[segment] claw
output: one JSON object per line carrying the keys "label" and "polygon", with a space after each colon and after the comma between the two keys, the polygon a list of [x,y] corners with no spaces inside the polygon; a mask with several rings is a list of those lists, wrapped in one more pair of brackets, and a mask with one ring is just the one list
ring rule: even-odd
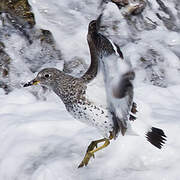
{"label": "claw", "polygon": [[[104,138],[96,141],[92,141],[90,145],[88,147],[84,158],[80,164],[79,164],[78,168],[80,168],[88,165],[89,161],[91,157],[95,158],[95,157],[94,153],[108,146],[110,143],[109,139]],[[98,147],[97,148],[98,143],[102,143],[100,142],[104,142],[104,144],[102,146]],[[110,139],[112,139],[111,135],[112,136],[111,134]]]}
{"label": "claw", "polygon": [[80,168],[88,165],[88,163],[91,157],[94,157],[94,153],[88,152],[87,152],[84,158],[80,164],[79,164],[78,168]]}

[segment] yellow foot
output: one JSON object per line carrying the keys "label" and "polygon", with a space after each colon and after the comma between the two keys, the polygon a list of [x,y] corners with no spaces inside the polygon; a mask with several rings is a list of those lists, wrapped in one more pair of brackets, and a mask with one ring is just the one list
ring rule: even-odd
{"label": "yellow foot", "polygon": [[88,147],[86,152],[88,152],[93,151],[96,146],[97,149],[98,146],[97,145],[102,142],[106,141],[106,139],[104,138],[99,140],[93,141],[92,141],[90,145]]}
{"label": "yellow foot", "polygon": [[[86,164],[88,164],[91,157],[94,157],[94,153],[108,146],[110,143],[109,139],[103,138],[105,139],[101,139],[96,141],[92,141],[90,145],[89,145],[84,158],[78,167],[79,168],[86,166],[88,165]],[[97,146],[98,143],[102,143],[100,142],[104,142],[104,144],[102,146],[98,147]],[[111,135],[110,138],[111,139],[112,139]]]}
{"label": "yellow foot", "polygon": [[88,152],[87,152],[84,158],[80,164],[79,164],[78,168],[80,168],[86,166],[87,166],[88,163],[91,157],[94,157],[94,153]]}
{"label": "yellow foot", "polygon": [[86,154],[84,158],[78,167],[79,168],[84,166],[88,166],[87,165],[91,157],[95,158],[95,157],[94,153],[91,153],[91,151],[92,151],[99,146],[96,145],[101,142],[104,142],[106,140],[104,139],[99,139],[101,140],[93,141],[91,142],[87,149]]}

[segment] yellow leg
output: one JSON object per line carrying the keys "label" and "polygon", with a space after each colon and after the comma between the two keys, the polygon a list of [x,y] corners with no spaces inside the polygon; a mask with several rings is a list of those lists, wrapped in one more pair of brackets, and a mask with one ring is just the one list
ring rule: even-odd
{"label": "yellow leg", "polygon": [[91,151],[94,150],[95,146],[97,149],[97,145],[100,143],[105,141],[107,139],[104,138],[99,140],[93,141],[91,142],[87,149],[86,153]]}
{"label": "yellow leg", "polygon": [[[110,144],[110,140],[105,138],[103,139],[101,139],[96,141],[92,141],[90,145],[89,145],[87,150],[86,153],[85,157],[84,158],[78,167],[79,168],[84,166],[88,166],[87,165],[91,157],[94,157],[94,153],[106,147]],[[100,142],[104,142],[104,144],[102,146],[98,147],[97,146],[98,143],[102,143]],[[112,139],[111,135],[110,138],[111,139]],[[96,149],[93,148],[97,147],[96,148]]]}

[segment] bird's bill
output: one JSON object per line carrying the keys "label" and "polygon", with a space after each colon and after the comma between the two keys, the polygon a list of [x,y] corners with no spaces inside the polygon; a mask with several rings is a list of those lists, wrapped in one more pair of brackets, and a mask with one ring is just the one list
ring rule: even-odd
{"label": "bird's bill", "polygon": [[35,79],[31,81],[25,84],[24,83],[24,87],[26,87],[39,84],[41,82]]}

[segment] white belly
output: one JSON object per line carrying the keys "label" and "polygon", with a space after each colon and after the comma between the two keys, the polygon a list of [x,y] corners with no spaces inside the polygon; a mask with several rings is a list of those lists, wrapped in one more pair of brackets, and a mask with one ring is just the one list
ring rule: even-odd
{"label": "white belly", "polygon": [[86,105],[80,104],[77,104],[73,105],[73,110],[69,111],[72,116],[76,119],[91,126],[96,127],[103,136],[107,138],[109,137],[109,131],[110,133],[113,129],[113,124],[111,116],[107,110],[97,106],[93,104],[84,104]]}

